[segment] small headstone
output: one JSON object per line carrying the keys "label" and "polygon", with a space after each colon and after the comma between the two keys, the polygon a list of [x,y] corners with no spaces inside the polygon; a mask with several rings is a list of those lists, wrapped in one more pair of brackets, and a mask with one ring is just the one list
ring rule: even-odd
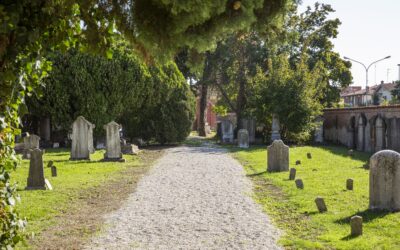
{"label": "small headstone", "polygon": [[48,168],[51,168],[53,166],[53,162],[54,161],[50,160],[47,165]]}
{"label": "small headstone", "polygon": [[221,123],[222,141],[224,143],[232,143],[234,139],[233,126],[232,122],[231,121],[226,119],[227,120],[222,120]]}
{"label": "small headstone", "polygon": [[51,166],[51,171],[52,177],[57,177],[57,170],[56,166]]}
{"label": "small headstone", "polygon": [[348,149],[348,154],[349,156],[353,156],[354,154],[354,152],[351,148],[349,151]]}
{"label": "small headstone", "polygon": [[359,236],[363,234],[363,218],[360,216],[353,216],[350,221],[351,231],[351,236],[355,236],[353,237]]}
{"label": "small headstone", "polygon": [[296,169],[294,168],[290,168],[289,180],[294,180],[296,175]]}
{"label": "small headstone", "polygon": [[320,213],[322,213],[327,211],[327,208],[323,198],[321,197],[317,197],[315,200],[315,202]]}
{"label": "small headstone", "polygon": [[121,125],[113,121],[103,126],[106,131],[106,152],[104,155],[104,160],[109,161],[124,161],[122,158],[120,139],[120,134],[119,132],[121,128]]}
{"label": "small headstone", "polygon": [[56,142],[54,143],[53,144],[53,148],[59,148],[60,146],[61,145],[57,142]]}
{"label": "small headstone", "polygon": [[374,154],[370,159],[370,178],[369,185],[370,183],[369,191],[370,189],[369,200],[369,208],[371,209],[396,211],[400,210],[400,154],[394,151],[390,150],[383,150]]}
{"label": "small headstone", "polygon": [[238,132],[238,143],[239,148],[249,148],[249,134],[247,130],[248,129],[240,129]]}
{"label": "small headstone", "polygon": [[42,154],[43,154],[41,150],[39,149],[31,149],[30,152],[30,159],[29,174],[27,180],[27,185],[26,189],[29,190],[42,189],[46,189],[45,184],[44,172]]}
{"label": "small headstone", "polygon": [[300,189],[304,189],[304,185],[302,179],[296,179],[295,182],[297,188]]}
{"label": "small headstone", "polygon": [[301,161],[300,160],[296,160],[295,165],[300,165],[301,163]]}
{"label": "small headstone", "polygon": [[346,184],[346,189],[349,190],[353,190],[353,179],[347,179]]}
{"label": "small headstone", "polygon": [[96,144],[96,149],[105,149],[106,148],[104,143],[100,142]]}
{"label": "small headstone", "polygon": [[39,149],[39,145],[40,137],[36,135],[32,134],[30,136],[28,132],[26,137],[24,137],[24,145],[23,158],[26,159],[30,159],[30,150],[35,149]]}
{"label": "small headstone", "polygon": [[45,179],[45,186],[47,190],[53,190],[52,186],[49,180],[47,179]]}
{"label": "small headstone", "polygon": [[267,171],[270,172],[277,172],[288,171],[289,169],[289,147],[284,144],[282,140],[274,140],[272,144],[271,145],[267,147],[268,155],[268,162]]}
{"label": "small headstone", "polygon": [[311,153],[307,153],[307,157],[308,159],[312,159],[312,157]]}

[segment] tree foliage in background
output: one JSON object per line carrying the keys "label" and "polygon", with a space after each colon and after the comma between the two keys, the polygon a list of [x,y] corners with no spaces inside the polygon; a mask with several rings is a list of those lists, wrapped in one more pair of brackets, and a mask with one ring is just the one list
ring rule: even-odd
{"label": "tree foliage in background", "polygon": [[28,104],[29,114],[39,117],[50,117],[54,129],[62,129],[65,135],[69,131],[73,122],[81,114],[95,125],[95,135],[99,137],[105,136],[103,126],[113,120],[122,123],[127,136],[132,138],[137,137],[162,143],[179,142],[186,138],[190,131],[190,127],[193,117],[193,96],[188,85],[174,63],[169,63],[163,66],[157,64],[149,67],[129,50],[124,48],[124,44],[119,43],[113,53],[113,59],[109,59],[99,56],[73,51],[63,54],[58,53],[50,59],[53,61],[53,69],[44,81],[43,96],[28,98]]}

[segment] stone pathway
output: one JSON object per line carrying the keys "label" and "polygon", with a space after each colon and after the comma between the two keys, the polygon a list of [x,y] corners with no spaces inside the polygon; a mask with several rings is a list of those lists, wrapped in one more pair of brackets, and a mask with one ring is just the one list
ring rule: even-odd
{"label": "stone pathway", "polygon": [[271,224],[270,220],[262,211],[260,206],[254,203],[251,197],[252,191],[251,181],[246,178],[243,170],[239,163],[235,160],[223,149],[208,147],[179,147],[166,150],[165,154],[139,183],[136,192],[132,193],[129,198],[123,206],[106,217],[106,224],[103,231],[92,239],[85,249],[281,249],[276,243],[280,233]]}

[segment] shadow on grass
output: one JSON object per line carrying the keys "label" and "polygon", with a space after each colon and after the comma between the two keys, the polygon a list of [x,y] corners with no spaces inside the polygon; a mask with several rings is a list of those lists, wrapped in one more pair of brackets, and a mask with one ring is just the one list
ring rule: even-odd
{"label": "shadow on grass", "polygon": [[266,173],[267,173],[267,171],[263,171],[261,172],[249,174],[245,175],[248,177],[253,177],[262,175]]}
{"label": "shadow on grass", "polygon": [[341,156],[347,158],[362,161],[366,163],[369,159],[371,155],[370,153],[356,151],[354,150],[353,156],[349,156],[348,153],[348,151],[349,149],[343,146],[329,145],[326,145],[322,146],[317,146],[328,151],[332,153],[333,154]]}
{"label": "shadow on grass", "polygon": [[383,210],[373,210],[367,209],[365,210],[357,213],[353,215],[336,220],[335,223],[342,224],[350,224],[350,218],[357,215],[362,217],[363,219],[363,223],[367,223],[372,221],[376,219],[382,218],[389,214],[393,213],[392,212]]}
{"label": "shadow on grass", "polygon": [[349,235],[342,238],[341,239],[341,240],[346,241],[348,241],[359,237],[361,236],[356,236],[349,234]]}

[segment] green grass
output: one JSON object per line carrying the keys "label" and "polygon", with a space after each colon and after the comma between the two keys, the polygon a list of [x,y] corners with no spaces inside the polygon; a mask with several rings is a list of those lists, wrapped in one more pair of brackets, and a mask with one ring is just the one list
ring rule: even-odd
{"label": "green grass", "polygon": [[[255,199],[260,203],[284,234],[279,243],[290,249],[316,249],[320,248],[347,249],[400,249],[400,213],[375,213],[368,210],[369,194],[369,171],[361,167],[370,158],[368,154],[356,152],[352,159],[347,154],[347,149],[333,146],[319,147],[290,147],[290,167],[295,167],[297,171],[296,178],[303,179],[305,189],[301,190],[297,189],[294,182],[288,180],[289,172],[271,173],[266,172],[266,160],[267,156],[266,147],[254,147],[247,150],[242,150],[231,148],[235,157],[243,164],[248,175],[253,181],[255,185]],[[357,214],[364,218],[364,235],[354,238],[349,236],[350,232],[349,218]],[[328,208],[328,213],[318,213],[314,200],[317,196],[323,197]],[[354,191],[346,191],[346,181],[349,177],[354,179]],[[312,153],[312,160],[306,157],[307,152]],[[295,160],[301,160],[301,165],[295,166]]]}
{"label": "green grass", "polygon": [[[23,160],[21,166],[16,171],[12,173],[12,182],[18,182],[18,192],[21,197],[21,202],[17,206],[20,215],[27,218],[28,224],[26,231],[27,235],[38,234],[43,230],[56,222],[56,217],[70,209],[74,209],[71,204],[77,204],[76,200],[80,199],[84,191],[98,186],[106,182],[114,180],[121,176],[122,172],[128,168],[139,166],[141,160],[136,156],[124,155],[126,163],[114,162],[101,162],[104,153],[103,149],[91,155],[91,161],[69,161],[70,154],[69,151],[63,149],[53,150],[46,149],[44,156],[45,179],[48,178],[53,187],[53,191],[43,190],[28,191],[24,190],[26,186],[29,169],[29,160]],[[57,168],[58,177],[51,177],[51,169],[47,167],[48,160],[52,160]]]}

